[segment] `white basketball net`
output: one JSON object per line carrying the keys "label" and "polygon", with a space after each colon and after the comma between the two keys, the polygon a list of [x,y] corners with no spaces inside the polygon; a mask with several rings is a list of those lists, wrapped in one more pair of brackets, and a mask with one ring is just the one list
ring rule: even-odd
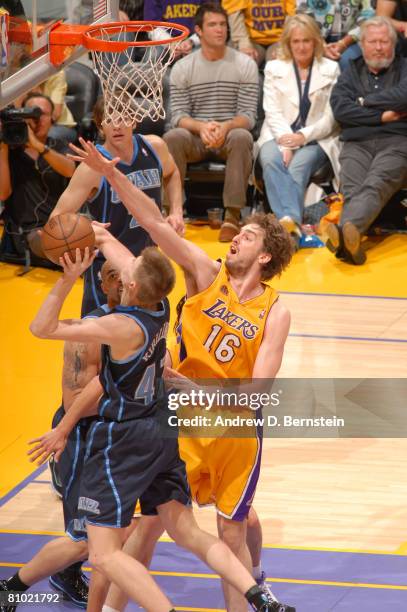
{"label": "white basketball net", "polygon": [[[165,111],[163,105],[163,78],[168,66],[172,62],[178,42],[162,44],[158,43],[153,46],[130,46],[123,52],[91,51],[94,67],[101,81],[104,99],[104,120],[113,123],[114,126],[120,125],[132,126],[147,117],[154,121],[165,118]],[[136,41],[141,32],[135,31],[130,32],[125,25],[119,32],[117,26],[112,34],[108,27],[101,26],[98,38],[102,40]],[[171,38],[172,30],[179,35],[179,28],[158,28],[151,25],[151,36],[153,40],[157,40],[158,36],[163,40]],[[136,54],[141,55],[137,60]]]}

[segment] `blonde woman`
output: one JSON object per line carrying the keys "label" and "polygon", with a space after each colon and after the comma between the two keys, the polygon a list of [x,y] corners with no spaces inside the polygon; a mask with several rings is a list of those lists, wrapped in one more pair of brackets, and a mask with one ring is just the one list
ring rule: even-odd
{"label": "blonde woman", "polygon": [[295,15],[286,20],[281,39],[280,58],[267,63],[265,73],[263,106],[266,114],[258,143],[260,148],[259,155],[267,196],[272,210],[298,243],[301,233],[300,229],[303,213],[305,191],[313,174],[330,159],[337,180],[339,173],[339,148],[336,125],[329,103],[330,93],[340,73],[337,63],[323,57],[323,41],[316,22],[306,15]]}

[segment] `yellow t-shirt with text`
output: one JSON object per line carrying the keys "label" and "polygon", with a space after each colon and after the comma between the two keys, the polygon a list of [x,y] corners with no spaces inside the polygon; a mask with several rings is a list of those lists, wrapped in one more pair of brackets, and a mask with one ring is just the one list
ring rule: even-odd
{"label": "yellow t-shirt with text", "polygon": [[279,41],[283,28],[286,16],[294,15],[296,11],[296,0],[222,0],[222,5],[229,15],[241,10],[244,13],[245,23],[250,39],[255,43],[267,46]]}

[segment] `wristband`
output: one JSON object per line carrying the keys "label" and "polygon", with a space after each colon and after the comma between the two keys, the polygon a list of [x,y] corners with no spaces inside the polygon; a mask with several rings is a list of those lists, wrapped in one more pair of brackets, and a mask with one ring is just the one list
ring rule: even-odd
{"label": "wristband", "polygon": [[50,147],[48,145],[44,145],[44,147],[43,151],[38,154],[41,156],[43,156],[50,152]]}

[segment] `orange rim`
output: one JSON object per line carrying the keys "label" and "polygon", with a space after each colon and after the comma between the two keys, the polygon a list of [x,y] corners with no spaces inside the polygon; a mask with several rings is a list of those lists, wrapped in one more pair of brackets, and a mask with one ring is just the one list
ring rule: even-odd
{"label": "orange rim", "polygon": [[[121,22],[112,22],[91,26],[83,34],[83,44],[88,50],[107,52],[121,52],[130,47],[144,47],[162,45],[167,45],[181,41],[188,37],[190,33],[187,27],[180,24],[174,24],[166,22],[152,21],[125,21]],[[176,36],[160,40],[124,41],[104,40],[97,37],[102,35],[102,31],[108,32],[113,35],[125,32],[152,32],[151,26],[167,28],[181,32]]]}

